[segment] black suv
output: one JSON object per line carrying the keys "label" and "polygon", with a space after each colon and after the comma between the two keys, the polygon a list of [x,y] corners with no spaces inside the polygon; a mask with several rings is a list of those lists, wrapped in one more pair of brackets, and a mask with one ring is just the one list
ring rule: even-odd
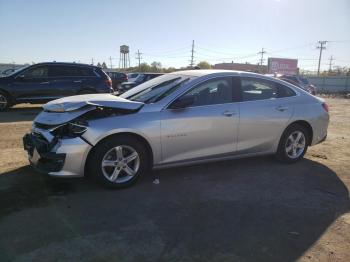
{"label": "black suv", "polygon": [[99,67],[82,64],[72,63],[64,63],[52,62],[50,63],[40,63],[28,67],[22,68],[8,76],[4,77],[0,77],[0,111],[4,110],[18,103],[41,103],[58,98],[80,94],[101,93],[112,93],[113,91],[111,78]]}
{"label": "black suv", "polygon": [[119,72],[110,71],[106,71],[106,72],[112,80],[113,85],[113,89],[116,91],[117,91],[121,83],[128,81],[128,77],[127,74]]}

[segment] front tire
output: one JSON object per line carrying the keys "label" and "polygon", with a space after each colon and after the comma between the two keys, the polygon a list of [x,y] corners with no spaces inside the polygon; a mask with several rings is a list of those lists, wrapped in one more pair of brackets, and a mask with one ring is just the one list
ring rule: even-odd
{"label": "front tire", "polygon": [[281,137],[276,155],[277,159],[283,162],[288,163],[294,163],[302,159],[306,152],[309,144],[310,138],[307,129],[303,126],[299,124],[293,124],[286,129]]}
{"label": "front tire", "polygon": [[6,111],[10,106],[11,108],[11,100],[9,96],[5,93],[1,91],[0,92],[0,111]]}
{"label": "front tire", "polygon": [[148,157],[146,147],[136,139],[132,137],[122,135],[124,136],[116,136],[108,138],[99,144],[96,147],[89,158],[88,166],[91,175],[93,176],[103,185],[110,188],[123,188],[128,187],[135,183],[147,169],[148,165]]}

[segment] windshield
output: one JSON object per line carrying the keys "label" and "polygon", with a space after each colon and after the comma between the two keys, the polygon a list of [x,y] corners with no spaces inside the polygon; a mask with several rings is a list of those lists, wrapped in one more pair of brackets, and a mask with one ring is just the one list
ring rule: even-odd
{"label": "windshield", "polygon": [[128,76],[128,78],[135,78],[140,74],[134,73],[129,73]]}
{"label": "windshield", "polygon": [[128,99],[132,101],[136,101],[146,103],[153,103],[158,101],[162,99],[172,93],[179,88],[188,81],[190,80],[190,77],[181,75],[169,74],[170,75],[165,75],[155,78],[140,85],[128,91],[120,96],[120,97]]}
{"label": "windshield", "polygon": [[10,76],[17,73],[18,72],[23,70],[29,67],[31,65],[26,65],[28,66],[24,66],[16,69],[12,72],[5,76]]}
{"label": "windshield", "polygon": [[309,84],[309,83],[308,79],[301,77],[300,79],[303,84]]}
{"label": "windshield", "polygon": [[140,74],[133,80],[136,82],[142,82],[144,80],[145,76],[144,74]]}

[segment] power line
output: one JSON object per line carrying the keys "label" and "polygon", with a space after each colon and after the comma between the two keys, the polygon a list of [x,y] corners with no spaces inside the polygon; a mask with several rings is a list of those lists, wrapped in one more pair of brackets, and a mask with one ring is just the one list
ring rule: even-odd
{"label": "power line", "polygon": [[262,50],[256,54],[260,54],[261,55],[260,62],[261,67],[263,64],[264,58],[263,58],[265,53],[267,52],[263,49],[265,48],[262,48]]}
{"label": "power line", "polygon": [[153,50],[144,52],[144,54],[155,55],[155,56],[160,55],[166,55],[170,54],[171,55],[177,53],[181,53],[183,54],[188,52],[188,47],[189,49],[190,45],[188,46],[174,49],[160,50]]}
{"label": "power line", "polygon": [[113,68],[112,61],[112,57],[111,56],[109,57],[110,63],[110,68],[112,69]]}
{"label": "power line", "polygon": [[317,42],[321,45],[317,46],[317,49],[320,49],[319,57],[319,61],[318,66],[317,75],[319,76],[320,71],[320,67],[321,63],[322,53],[323,49],[327,49],[326,48],[325,46],[328,41],[319,41]]}
{"label": "power line", "polygon": [[193,68],[194,64],[194,39],[192,42],[191,57],[190,63],[190,67]]}
{"label": "power line", "polygon": [[138,66],[140,70],[141,61],[142,57],[140,56],[144,53],[140,53],[139,48],[136,54],[137,55],[136,58],[138,61]]}
{"label": "power line", "polygon": [[329,71],[332,71],[333,60],[334,60],[333,56],[332,54],[329,60]]}

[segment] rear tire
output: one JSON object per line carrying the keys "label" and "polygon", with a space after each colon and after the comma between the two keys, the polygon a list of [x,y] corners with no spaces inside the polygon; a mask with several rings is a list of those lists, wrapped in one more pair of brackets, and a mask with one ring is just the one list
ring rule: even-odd
{"label": "rear tire", "polygon": [[140,141],[130,136],[122,135],[108,138],[96,146],[88,160],[88,169],[91,176],[97,179],[97,181],[106,187],[116,189],[128,187],[135,183],[140,177],[148,169],[149,159],[148,153],[146,148]]}
{"label": "rear tire", "polygon": [[0,91],[0,111],[5,111],[12,106],[10,97],[4,92]]}
{"label": "rear tire", "polygon": [[306,152],[309,144],[310,138],[308,131],[305,127],[299,124],[293,124],[287,128],[284,132],[281,137],[276,155],[276,157],[279,161],[287,163],[294,163],[302,159]]}

